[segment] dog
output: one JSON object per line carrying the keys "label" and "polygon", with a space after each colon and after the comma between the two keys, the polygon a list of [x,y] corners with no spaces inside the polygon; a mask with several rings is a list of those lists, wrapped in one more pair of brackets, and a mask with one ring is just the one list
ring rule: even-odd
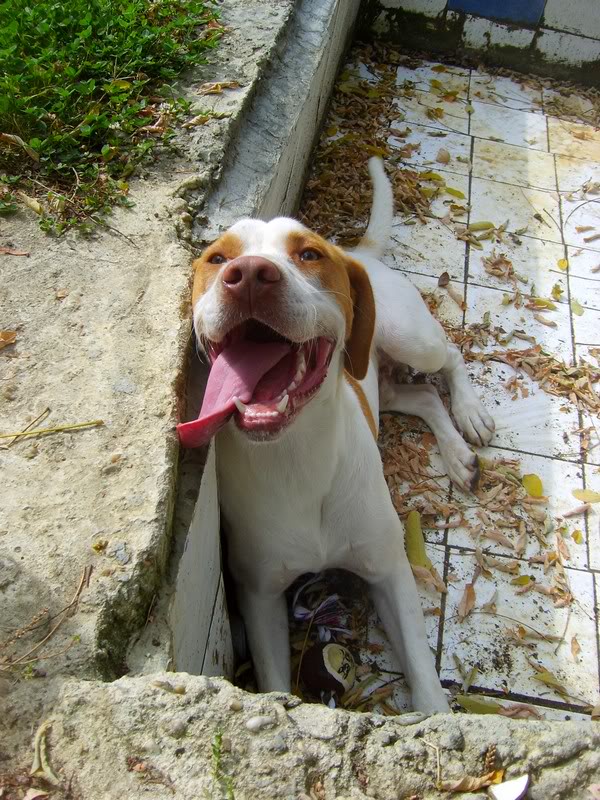
{"label": "dog", "polygon": [[423,417],[435,435],[450,478],[466,490],[477,480],[477,458],[456,429],[433,385],[400,385],[394,382],[392,365],[406,365],[422,373],[442,372],[449,384],[454,418],[467,441],[479,446],[489,443],[495,426],[471,387],[461,354],[446,336],[409,280],[379,261],[389,238],[393,214],[393,194],[381,160],[370,159],[369,168],[374,193],[368,230],[356,249],[347,253],[292,219],[241,220],[207,248],[194,263],[193,314],[194,330],[212,365],[199,419],[178,426],[181,443],[197,447],[216,435],[220,503],[228,545],[230,569],[235,582],[260,691],[291,691],[289,636],[285,591],[301,574],[339,567],[361,576],[370,586],[375,605],[409,684],[414,710],[429,713],[449,710],[429,648],[414,578],[405,553],[403,527],[390,498],[377,445],[379,411],[403,412]]}

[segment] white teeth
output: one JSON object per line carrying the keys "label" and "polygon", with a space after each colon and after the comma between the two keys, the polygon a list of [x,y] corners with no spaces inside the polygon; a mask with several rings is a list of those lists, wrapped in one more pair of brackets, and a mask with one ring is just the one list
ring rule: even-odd
{"label": "white teeth", "polygon": [[239,398],[235,397],[234,396],[233,401],[236,407],[240,414],[244,414],[248,408]]}
{"label": "white teeth", "polygon": [[276,409],[280,414],[284,413],[288,405],[289,399],[289,394],[286,393],[280,402],[276,405]]}
{"label": "white teeth", "polygon": [[[305,356],[302,350],[299,353],[297,364],[297,369],[296,373],[294,377],[294,384],[298,385],[303,378],[306,371],[306,361]],[[289,388],[295,388],[294,386]]]}

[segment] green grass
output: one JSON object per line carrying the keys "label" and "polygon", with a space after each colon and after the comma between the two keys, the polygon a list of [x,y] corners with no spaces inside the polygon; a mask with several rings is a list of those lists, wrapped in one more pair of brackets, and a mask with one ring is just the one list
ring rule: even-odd
{"label": "green grass", "polygon": [[0,5],[0,214],[12,213],[22,202],[39,212],[42,228],[58,234],[74,223],[85,230],[116,204],[128,205],[128,178],[155,147],[170,140],[175,120],[188,110],[187,104],[173,95],[168,85],[186,69],[205,62],[206,50],[215,46],[222,32],[213,2],[196,0],[1,0]]}

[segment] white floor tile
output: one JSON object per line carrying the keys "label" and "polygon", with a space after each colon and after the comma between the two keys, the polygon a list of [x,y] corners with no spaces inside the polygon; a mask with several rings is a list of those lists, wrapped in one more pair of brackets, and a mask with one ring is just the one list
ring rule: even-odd
{"label": "white floor tile", "polygon": [[558,283],[563,290],[564,303],[566,302],[567,288],[567,277],[557,266],[559,261],[564,257],[564,247],[560,244],[525,236],[517,237],[518,244],[506,234],[501,242],[486,240],[482,241],[482,250],[471,248],[469,256],[468,282],[510,291],[513,285],[512,281],[499,278],[487,273],[483,263],[483,258],[490,258],[494,252],[497,255],[504,254],[512,263],[515,273],[527,280],[527,284],[517,279],[517,286],[524,293],[531,293],[535,290],[536,296],[551,297],[552,288]]}
{"label": "white floor tile", "polygon": [[568,247],[569,275],[597,280],[600,280],[600,269],[594,272],[594,268],[600,268],[600,255],[600,251],[590,250],[577,247]]}
{"label": "white floor tile", "polygon": [[503,107],[524,111],[528,111],[541,113],[542,99],[542,94],[540,90],[524,83],[520,83],[510,78],[479,73],[474,71],[471,76],[470,93],[471,100],[486,103],[491,103]]}
{"label": "white floor tile", "polygon": [[471,101],[474,110],[471,116],[471,136],[494,140],[535,150],[548,151],[546,127],[546,120],[543,115],[476,101]]}
{"label": "white floor tile", "polygon": [[[566,573],[575,599],[570,608],[555,608],[551,598],[537,592],[517,594],[519,587],[511,584],[513,575],[493,569],[491,578],[480,577],[474,586],[476,596],[475,611],[481,610],[483,605],[496,596],[497,614],[473,613],[462,622],[458,619],[458,608],[467,582],[471,581],[475,565],[474,555],[451,551],[450,568],[459,579],[450,584],[446,607],[441,673],[441,679],[462,681],[453,656],[457,656],[466,670],[477,665],[479,672],[474,683],[478,687],[524,695],[532,700],[541,699],[557,702],[568,702],[581,706],[595,703],[598,695],[598,662],[594,610],[593,576],[589,573],[568,569]],[[547,685],[535,679],[536,671],[528,659],[554,674],[571,697],[566,698]],[[532,629],[544,638],[526,638],[527,647],[514,642],[506,630],[520,626],[530,633]],[[545,575],[541,566],[531,565],[521,569],[521,574],[532,575],[541,585],[550,585],[552,574]],[[581,650],[576,659],[571,655],[571,642],[575,636]],[[554,640],[547,641],[552,637],[559,637],[560,643]]]}
{"label": "white floor tile", "polygon": [[586,124],[578,123],[552,117],[548,117],[549,152],[580,159],[588,159],[594,162],[600,162],[600,129]]}
{"label": "white floor tile", "polygon": [[561,244],[560,220],[558,195],[554,192],[542,191],[538,189],[530,189],[473,177],[471,191],[471,221],[490,221],[499,226],[508,221],[508,231],[515,232]]}
{"label": "white floor tile", "polygon": [[553,156],[548,153],[493,141],[478,139],[474,139],[473,172],[474,177],[482,178],[510,183],[516,186],[535,187],[552,191],[556,190],[556,181]]}
{"label": "white floor tile", "polygon": [[[587,537],[589,540],[590,562],[590,567],[595,570],[600,570],[600,504],[595,503],[587,514]],[[584,471],[586,483],[586,488],[600,493],[600,453],[592,451],[591,457],[596,463],[589,463],[584,466]],[[579,521],[583,522],[582,517]]]}
{"label": "white floor tile", "polygon": [[[480,457],[489,460],[516,459],[520,462],[521,475],[534,474],[541,478],[544,495],[549,498],[546,506],[535,506],[532,508],[545,510],[556,524],[560,515],[573,509],[579,504],[572,494],[572,490],[583,488],[582,468],[579,464],[522,453],[515,453],[492,446],[477,451]],[[477,534],[482,521],[478,513],[483,508],[472,495],[466,495],[455,490],[454,494],[462,499],[467,507],[465,513],[466,525],[449,531],[448,544],[464,548],[480,548],[485,552],[515,558],[515,547],[518,536],[518,529],[507,528],[497,525],[506,519],[505,515],[486,510],[485,512],[494,525],[492,531],[500,532],[513,544],[512,548],[507,545]],[[566,532],[564,538],[571,558],[564,562],[566,566],[584,569],[588,566],[587,548],[585,540],[580,545],[571,536],[574,531],[582,529],[582,519],[565,519]],[[554,548],[555,532],[547,535],[545,547],[531,532],[528,536],[526,548],[521,558],[526,560]],[[529,507],[525,503],[517,513],[525,522],[531,521],[526,512]],[[491,385],[491,390],[502,392],[504,388]],[[578,440],[573,436],[574,445]]]}
{"label": "white floor tile", "polygon": [[[437,65],[429,62],[420,66],[413,68],[403,65],[398,67],[396,80],[397,86],[402,87],[407,81],[421,91],[430,91],[441,96],[446,93],[454,93],[463,100],[467,98],[469,85],[469,71],[444,65]],[[435,70],[436,66],[438,70],[443,68],[442,72]]]}
{"label": "white floor tile", "polygon": [[[470,169],[471,138],[464,134],[450,133],[415,124],[406,125],[401,123],[395,130],[407,133],[401,138],[392,134],[388,140],[391,146],[399,152],[398,159],[410,166],[423,166],[435,171],[443,170],[468,176]],[[449,163],[438,162],[438,154],[442,149],[447,151],[450,157]],[[419,144],[418,150],[412,150],[411,145]]]}
{"label": "white floor tile", "polygon": [[596,346],[600,346],[600,311],[588,309],[580,316],[573,314],[573,324],[575,340],[576,343]]}
{"label": "white floor tile", "polygon": [[[555,304],[557,309],[539,313],[522,307],[517,309],[514,304],[504,305],[503,301],[507,293],[496,289],[470,285],[467,292],[467,308],[465,319],[467,324],[480,322],[488,311],[491,324],[503,328],[507,334],[515,330],[524,332],[531,337],[547,351],[567,362],[572,362],[573,353],[572,348],[569,309],[565,304]],[[515,338],[510,341],[509,347],[516,349],[526,349],[532,347],[533,343]],[[533,315],[536,313],[549,321],[555,323],[555,327],[546,326]],[[495,342],[490,342],[485,351],[497,350],[500,346]]]}
{"label": "white floor tile", "polygon": [[[593,309],[600,312],[600,280],[570,276],[570,284],[571,298],[575,299],[586,309]],[[600,329],[597,334],[598,343],[600,346]]]}
{"label": "white floor tile", "polygon": [[[579,460],[579,439],[571,434],[579,427],[579,419],[576,409],[565,399],[549,394],[523,373],[518,373],[509,365],[494,361],[468,363],[468,371],[474,386],[484,405],[496,422],[496,432],[492,442],[492,446],[557,458]],[[527,393],[525,397],[519,389],[517,398],[513,400],[515,392],[505,386],[517,376]]]}
{"label": "white floor tile", "polygon": [[587,118],[593,117],[594,111],[594,105],[588,98],[574,93],[571,86],[562,93],[553,89],[545,88],[542,89],[542,95],[544,111],[548,116],[559,117],[568,117],[572,114],[583,118],[583,122]]}
{"label": "white floor tile", "polygon": [[394,104],[399,112],[393,126],[398,127],[405,123],[415,123],[443,130],[466,134],[469,129],[469,116],[466,109],[467,104],[459,100],[455,102],[445,102],[428,92],[417,91],[411,96],[401,96],[394,99]]}
{"label": "white floor tile", "polygon": [[[579,193],[586,184],[592,184],[600,182],[600,163],[579,157],[574,158],[560,155],[555,155],[557,180],[559,191]],[[596,196],[592,187],[592,192],[588,198],[593,200]],[[582,201],[586,199],[586,196],[581,196]]]}
{"label": "white floor tile", "polygon": [[438,278],[446,270],[452,279],[462,281],[464,277],[466,246],[465,242],[457,240],[452,230],[438,220],[428,220],[426,225],[416,221],[416,224],[406,225],[401,220],[395,219],[392,231],[392,248],[386,255],[385,261],[393,267],[403,269],[404,271],[422,273]]}

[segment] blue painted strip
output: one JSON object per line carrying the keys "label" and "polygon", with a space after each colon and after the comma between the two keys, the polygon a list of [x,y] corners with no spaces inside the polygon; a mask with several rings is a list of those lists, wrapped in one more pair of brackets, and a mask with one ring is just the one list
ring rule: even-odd
{"label": "blue painted strip", "polygon": [[539,24],[545,5],[545,0],[448,0],[448,10],[461,11],[485,17],[517,23],[523,23],[534,25]]}

